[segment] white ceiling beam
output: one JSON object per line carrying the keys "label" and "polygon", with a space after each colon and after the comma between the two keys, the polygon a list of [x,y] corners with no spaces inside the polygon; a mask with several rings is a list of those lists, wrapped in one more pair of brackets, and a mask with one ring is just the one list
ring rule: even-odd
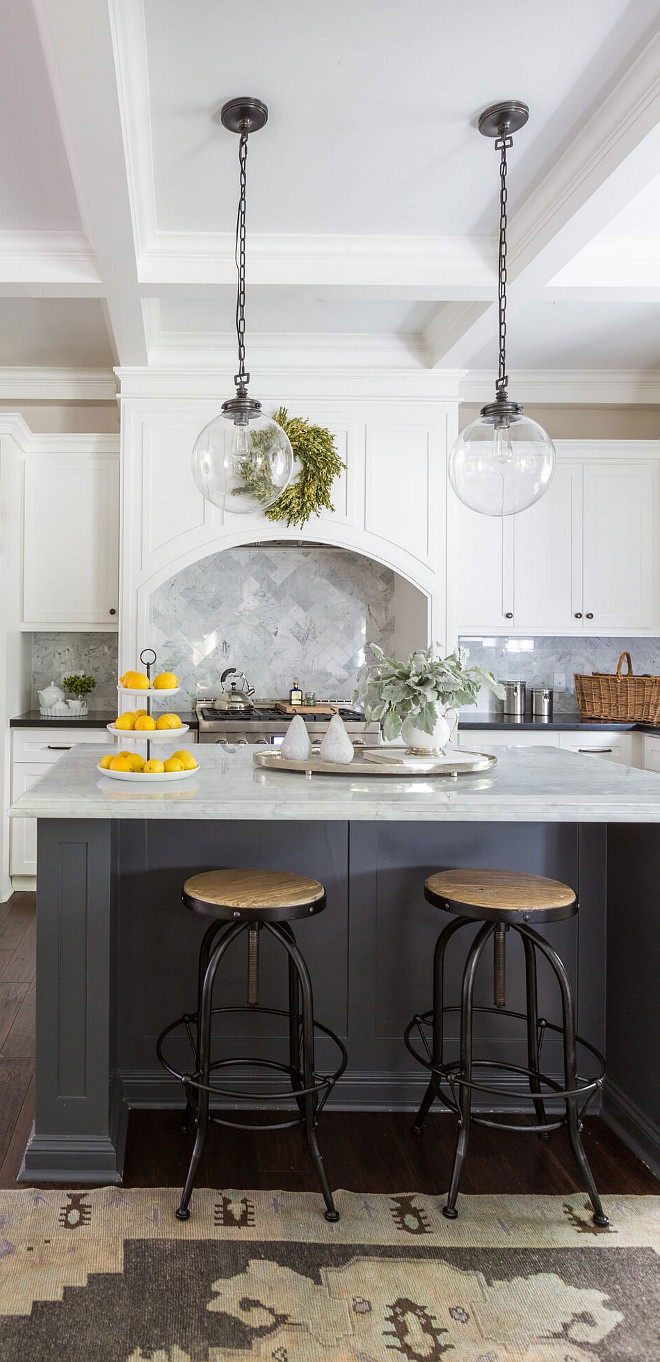
{"label": "white ceiling beam", "polygon": [[33,0],[43,50],[84,229],[94,249],[107,303],[107,312],[117,357],[126,364],[146,363],[146,345],[138,283],[131,213],[108,0]]}
{"label": "white ceiling beam", "polygon": [[[591,115],[580,125],[510,218],[508,261],[510,320],[514,320],[516,311],[530,301],[545,297],[547,286],[642,189],[655,177],[660,159],[660,23],[636,56],[594,103]],[[491,337],[495,340],[495,304],[476,317],[464,314],[465,327],[460,335],[448,330],[445,346],[438,342],[433,349],[434,362],[463,368]],[[442,334],[442,322],[438,318],[438,335]]]}
{"label": "white ceiling beam", "polygon": [[84,233],[36,231],[30,232],[0,231],[0,296],[61,297],[100,297],[103,291],[96,258]]}

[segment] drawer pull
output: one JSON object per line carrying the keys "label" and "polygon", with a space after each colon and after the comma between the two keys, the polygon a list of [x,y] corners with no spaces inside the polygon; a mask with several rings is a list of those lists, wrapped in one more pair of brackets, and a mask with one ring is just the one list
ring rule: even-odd
{"label": "drawer pull", "polygon": [[64,745],[58,745],[48,744],[48,750],[62,751],[66,751],[71,750],[70,746]]}
{"label": "drawer pull", "polygon": [[585,749],[579,748],[577,753],[592,754],[605,754],[613,752],[613,748],[609,747],[603,748],[589,748]]}
{"label": "drawer pull", "polygon": [[513,620],[513,612],[509,611],[507,612],[506,612],[504,617],[509,620]]}

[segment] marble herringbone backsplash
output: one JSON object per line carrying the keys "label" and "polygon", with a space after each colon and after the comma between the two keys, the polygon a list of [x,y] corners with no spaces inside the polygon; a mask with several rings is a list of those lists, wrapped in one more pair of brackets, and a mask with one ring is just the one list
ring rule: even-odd
{"label": "marble herringbone backsplash", "polygon": [[[577,709],[574,680],[574,672],[615,672],[620,654],[629,651],[635,672],[660,674],[660,639],[652,638],[506,637],[494,638],[469,636],[460,640],[469,651],[471,660],[489,669],[501,680],[520,679],[529,686],[546,685],[553,687],[554,673],[564,673],[566,685],[565,692],[554,692],[554,713],[567,713]],[[494,711],[501,710],[502,704],[485,692],[478,708]]]}
{"label": "marble herringbone backsplash", "polygon": [[160,658],[179,674],[183,690],[179,707],[194,703],[201,688],[217,695],[221,672],[230,665],[245,672],[260,697],[287,695],[294,676],[305,689],[315,690],[319,698],[351,698],[367,643],[373,641],[389,650],[394,638],[394,573],[388,568],[346,550],[292,546],[263,546],[222,551],[186,568],[156,590],[152,599],[151,638]]}

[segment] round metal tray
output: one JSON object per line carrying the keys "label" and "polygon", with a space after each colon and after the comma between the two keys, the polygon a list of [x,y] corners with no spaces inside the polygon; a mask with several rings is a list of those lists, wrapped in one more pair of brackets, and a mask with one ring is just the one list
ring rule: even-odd
{"label": "round metal tray", "polygon": [[315,755],[304,761],[289,760],[279,752],[255,752],[253,758],[255,765],[270,770],[289,771],[307,775],[329,775],[400,778],[439,776],[455,777],[486,771],[496,764],[497,758],[490,754],[465,752],[422,758],[408,757],[402,748],[400,756],[385,760],[369,758],[363,750],[348,764],[331,763],[325,762]]}

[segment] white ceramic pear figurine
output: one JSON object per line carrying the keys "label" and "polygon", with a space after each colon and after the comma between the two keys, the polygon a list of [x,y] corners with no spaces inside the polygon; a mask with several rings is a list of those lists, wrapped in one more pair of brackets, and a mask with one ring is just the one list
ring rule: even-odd
{"label": "white ceramic pear figurine", "polygon": [[327,732],[322,741],[319,754],[321,761],[330,763],[349,764],[354,760],[354,749],[340,715],[335,714],[330,721]]}
{"label": "white ceramic pear figurine", "polygon": [[288,728],[280,749],[283,756],[289,760],[307,761],[311,752],[311,744],[304,720],[301,715],[296,715],[292,720]]}

